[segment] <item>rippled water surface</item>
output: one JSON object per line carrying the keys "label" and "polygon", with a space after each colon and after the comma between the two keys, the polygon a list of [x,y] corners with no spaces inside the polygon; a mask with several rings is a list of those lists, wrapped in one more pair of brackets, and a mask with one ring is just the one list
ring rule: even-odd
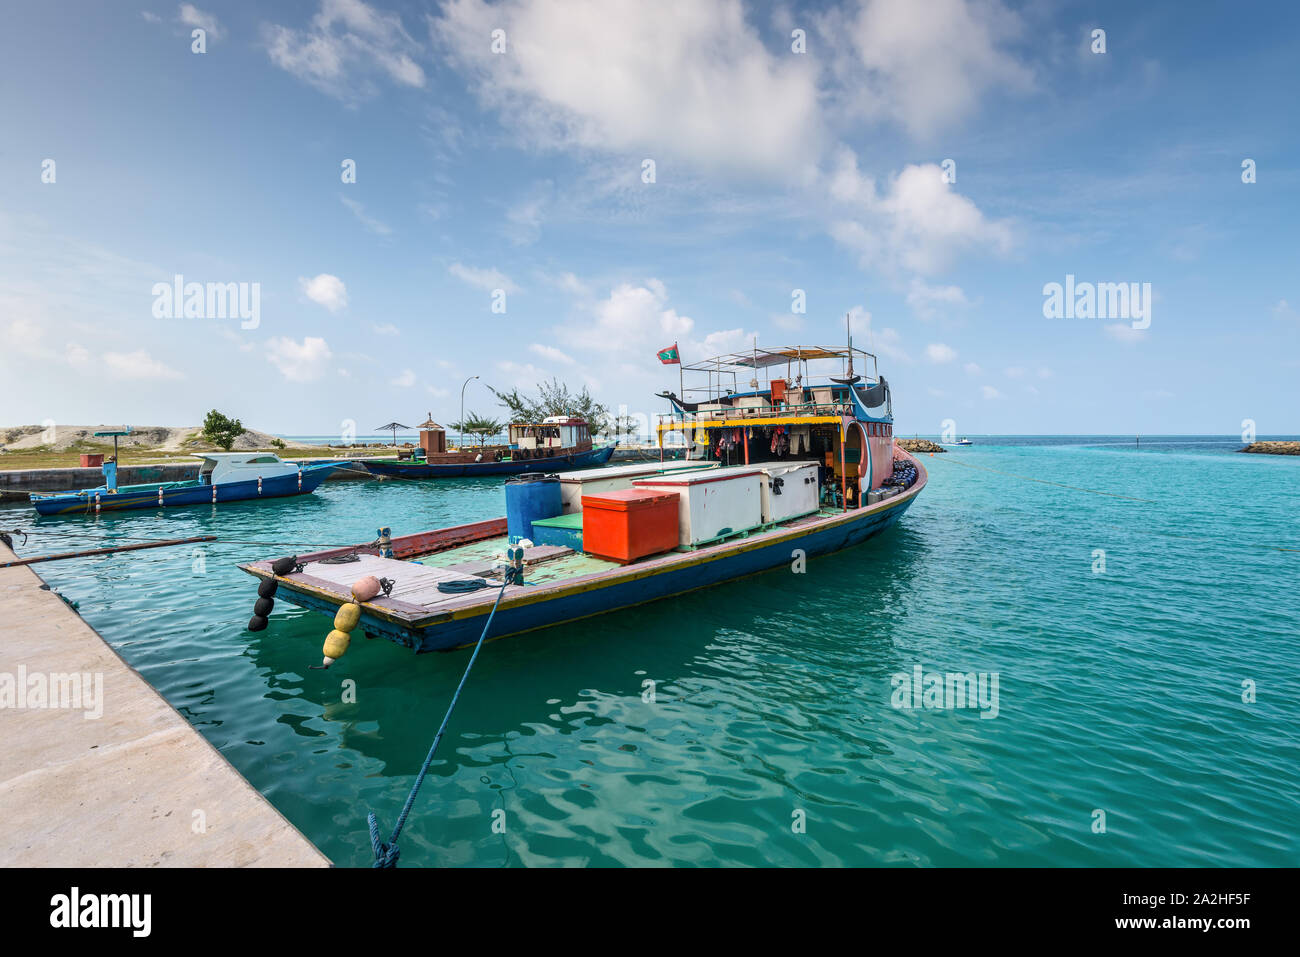
{"label": "rippled water surface", "polygon": [[[403,865],[1292,865],[1297,862],[1300,779],[1300,639],[1294,590],[1300,568],[1300,459],[1229,454],[1240,442],[1208,439],[993,439],[924,460],[932,481],[897,527],[856,549],[811,561],[803,576],[786,570],[485,646],[401,843]],[[0,525],[37,531],[21,555],[91,546],[116,539],[220,535],[199,551],[168,549],[39,565],[40,573],[316,844],[339,865],[369,865],[366,809],[391,827],[469,653],[416,655],[388,642],[359,640],[331,671],[313,671],[329,621],[280,602],[268,631],[247,633],[256,585],[234,563],[296,550],[255,542],[341,544],[370,540],[381,523],[401,534],[502,514],[500,479],[428,483],[330,482],[310,498],[39,521],[27,507],[0,505]],[[923,670],[997,673],[999,712],[893,708],[891,675]],[[356,703],[343,703],[343,683],[356,681]],[[1257,701],[1242,702],[1244,681],[1257,687]],[[1095,811],[1105,811],[1105,833],[1094,833]]]}

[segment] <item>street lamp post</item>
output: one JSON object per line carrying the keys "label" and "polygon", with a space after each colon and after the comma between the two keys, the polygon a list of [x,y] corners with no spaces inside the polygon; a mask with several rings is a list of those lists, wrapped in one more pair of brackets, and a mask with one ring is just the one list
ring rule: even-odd
{"label": "street lamp post", "polygon": [[459,423],[458,451],[463,445],[464,408],[464,393],[469,381],[480,378],[477,374],[466,379],[462,386],[461,397],[461,408]]}

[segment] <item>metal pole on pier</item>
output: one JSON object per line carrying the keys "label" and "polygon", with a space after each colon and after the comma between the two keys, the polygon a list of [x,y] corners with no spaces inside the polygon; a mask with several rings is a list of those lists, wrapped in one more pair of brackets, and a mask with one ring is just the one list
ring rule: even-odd
{"label": "metal pole on pier", "polygon": [[462,386],[460,409],[460,420],[459,424],[457,448],[459,452],[463,444],[464,414],[464,393],[469,381],[480,378],[478,375],[473,375],[465,380]]}
{"label": "metal pole on pier", "polygon": [[112,554],[136,550],[213,541],[217,540],[217,536],[201,536],[189,538],[166,540],[154,542],[59,553],[22,559],[0,563],[0,568],[23,566],[48,561]]}

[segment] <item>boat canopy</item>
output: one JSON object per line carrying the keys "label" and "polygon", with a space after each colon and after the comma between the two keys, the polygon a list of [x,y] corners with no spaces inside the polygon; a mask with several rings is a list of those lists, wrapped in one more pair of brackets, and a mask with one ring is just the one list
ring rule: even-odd
{"label": "boat canopy", "polygon": [[[681,396],[671,396],[685,411],[691,412],[717,404],[728,406],[747,404],[746,397],[770,394],[774,402],[789,402],[786,395],[823,386],[861,384],[867,388],[880,384],[877,359],[873,353],[850,346],[793,346],[724,354],[681,366]],[[831,404],[827,397],[818,395],[817,404]],[[812,395],[805,397],[807,405],[813,401]]]}
{"label": "boat canopy", "polygon": [[228,453],[195,453],[194,457],[202,460],[199,476],[199,484],[222,484],[233,482],[270,478],[296,473],[300,468],[299,464],[283,461],[276,454],[264,452],[232,452]]}

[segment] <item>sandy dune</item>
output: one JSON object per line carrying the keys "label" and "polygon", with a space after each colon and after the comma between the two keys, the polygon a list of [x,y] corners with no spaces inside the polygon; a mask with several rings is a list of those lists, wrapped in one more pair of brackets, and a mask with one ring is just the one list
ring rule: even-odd
{"label": "sandy dune", "polygon": [[[116,424],[87,426],[71,425],[57,425],[48,429],[39,425],[0,427],[0,448],[11,450],[33,449],[47,446],[54,451],[63,451],[79,443],[94,445],[102,444],[111,449],[113,442],[112,438],[95,438],[93,432],[122,427]],[[118,439],[121,448],[173,452],[182,452],[192,448],[209,448],[210,444],[201,438],[201,426],[185,427],[132,426],[132,435]],[[233,450],[269,448],[276,435],[247,429],[234,443]],[[299,448],[305,443],[296,443]]]}

